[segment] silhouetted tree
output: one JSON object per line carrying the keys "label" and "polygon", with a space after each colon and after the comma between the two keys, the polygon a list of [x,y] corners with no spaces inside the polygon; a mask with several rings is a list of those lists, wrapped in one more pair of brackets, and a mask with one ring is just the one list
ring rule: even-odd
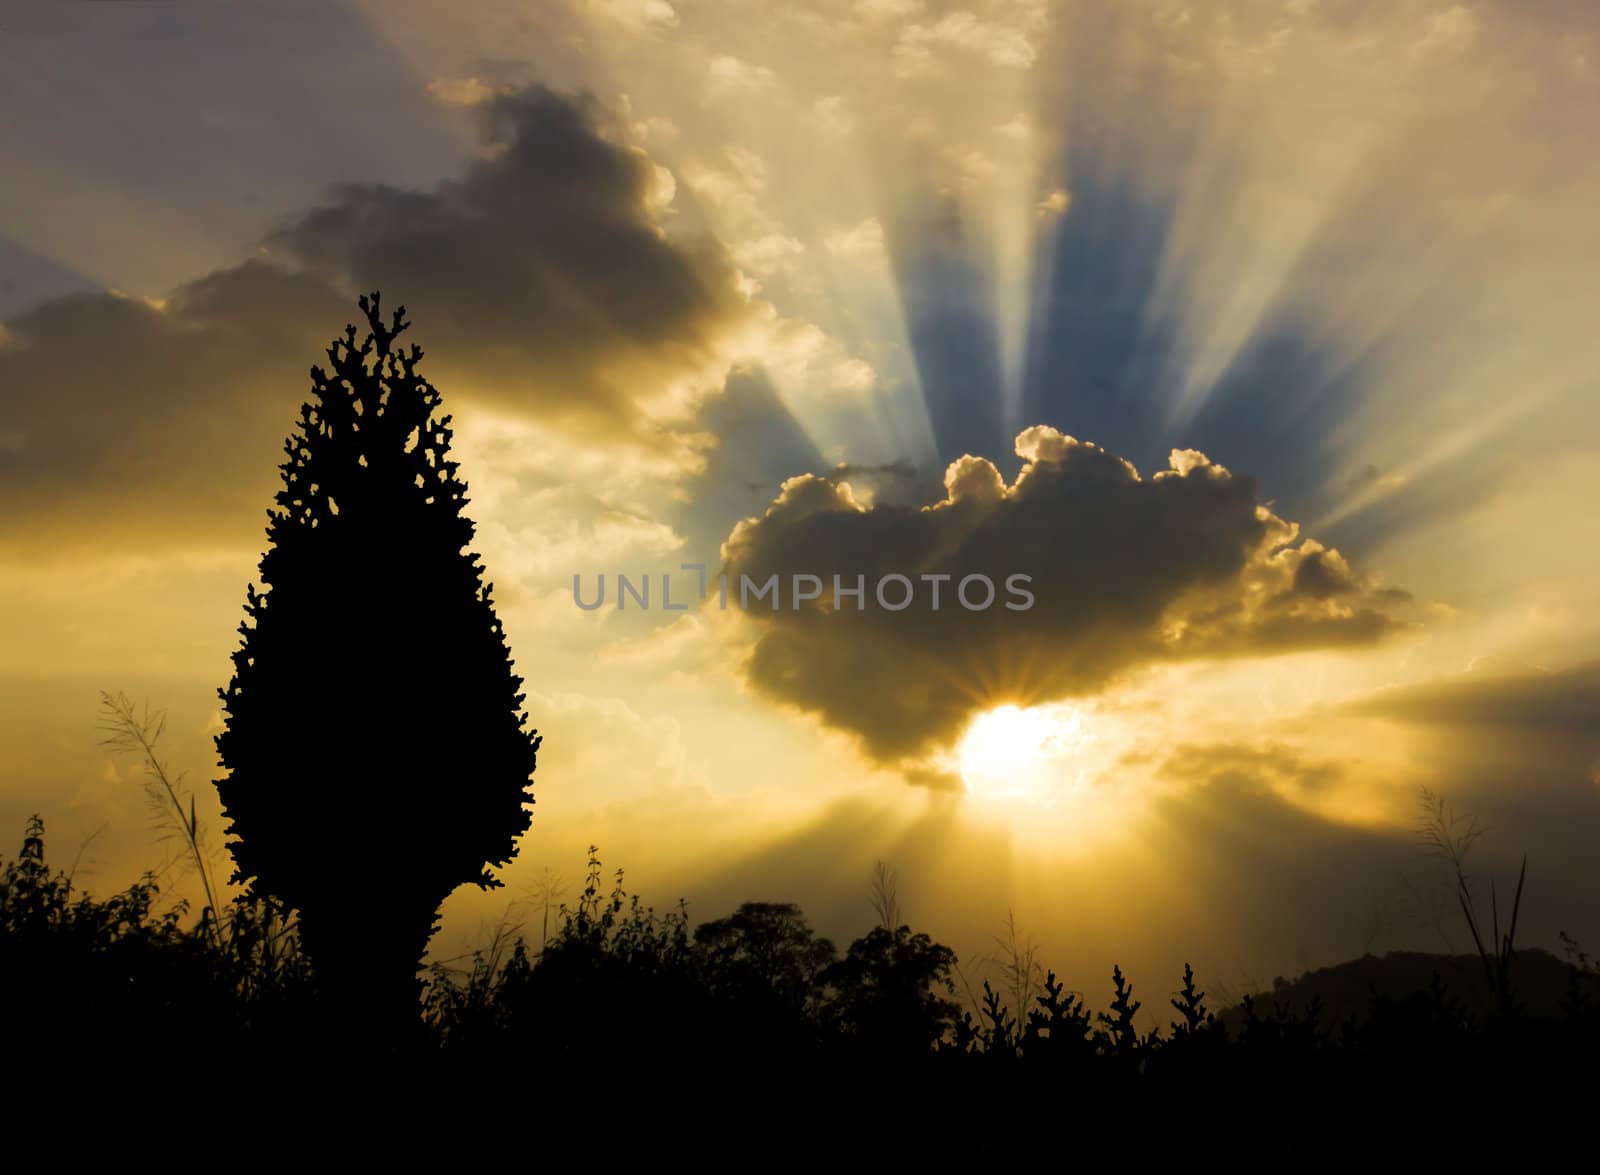
{"label": "silhouetted tree", "polygon": [[379,1015],[416,1014],[419,964],[442,900],[459,884],[498,885],[488,868],[510,862],[529,823],[530,783],[540,739],[526,724],[522,693],[477,555],[467,551],[475,526],[463,512],[467,490],[450,455],[450,417],[438,415],[440,395],[416,370],[423,351],[393,345],[407,324],[402,306],[385,323],[377,294],[359,299],[369,332],[359,344],[353,324],[326,352],[332,369],[311,368],[314,392],[289,440],[260,570],[265,594],[250,585],[232,681],[221,693],[226,722],[216,741],[224,776],[218,782],[238,880],[299,910],[303,940],[324,987],[352,1013],[359,1004]]}
{"label": "silhouetted tree", "polygon": [[1205,992],[1199,990],[1196,984],[1192,966],[1186,962],[1184,969],[1183,986],[1175,997],[1168,1001],[1182,1019],[1172,1022],[1172,1031],[1175,1038],[1192,1036],[1216,1024],[1215,1016],[1206,1010],[1204,1002]]}
{"label": "silhouetted tree", "polygon": [[990,1058],[1014,1059],[1018,1056],[1019,1040],[1018,1025],[1005,1001],[986,978],[983,983],[983,994],[979,1009],[979,1016],[975,1021],[969,1012],[963,1012],[961,1021],[957,1024],[955,1035],[958,1050],[963,1051],[970,1047]]}
{"label": "silhouetted tree", "polygon": [[1053,971],[1048,971],[1043,982],[1043,994],[1035,997],[1036,1008],[1029,1011],[1022,1039],[1022,1053],[1029,1058],[1063,1063],[1082,1060],[1092,1054],[1095,1046],[1092,1028],[1093,1020],[1080,995],[1066,991],[1064,983],[1058,979]]}
{"label": "silhouetted tree", "polygon": [[1119,966],[1113,966],[1114,996],[1109,1013],[1099,1013],[1097,1018],[1102,1027],[1097,1034],[1102,1048],[1107,1054],[1128,1057],[1133,1055],[1142,1043],[1134,1019],[1142,1006],[1142,1002],[1132,998],[1132,985],[1125,978]]}
{"label": "silhouetted tree", "polygon": [[827,1011],[836,1028],[847,1037],[871,1049],[913,1055],[930,1050],[956,1023],[960,1008],[952,998],[956,991],[950,974],[956,961],[954,951],[903,925],[892,931],[880,926],[851,943],[845,957],[822,972],[819,980],[832,991]]}
{"label": "silhouetted tree", "polygon": [[818,974],[837,957],[832,941],[816,936],[798,906],[788,903],[746,902],[730,916],[700,925],[693,935],[708,992],[715,997],[736,1002],[752,1015],[796,1016],[805,1010]]}

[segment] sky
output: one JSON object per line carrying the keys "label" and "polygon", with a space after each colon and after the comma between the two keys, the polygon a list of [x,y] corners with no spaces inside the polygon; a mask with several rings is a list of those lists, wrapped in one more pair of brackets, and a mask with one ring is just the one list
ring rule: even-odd
{"label": "sky", "polygon": [[[973,983],[1011,920],[1073,988],[1098,992],[1115,961],[1158,994],[1190,963],[1226,991],[1377,950],[1467,948],[1447,884],[1414,837],[1424,787],[1482,824],[1472,875],[1506,888],[1527,853],[1526,942],[1600,941],[1600,627],[1589,607],[1600,568],[1600,285],[1600,11],[1579,0],[1218,0],[1214,3],[1011,0],[554,0],[450,6],[387,2],[0,7],[0,494],[0,835],[40,813],[53,854],[93,890],[121,887],[164,859],[143,807],[138,765],[97,741],[102,689],[168,712],[161,752],[194,788],[213,851],[222,852],[212,739],[283,450],[316,363],[370,288],[404,304],[454,424],[477,540],[540,735],[533,827],[498,891],[451,896],[434,954],[465,950],[504,918],[536,923],[552,877],[575,893],[589,844],[648,901],[710,920],[746,899],[794,901],[841,943],[868,929],[874,862],[894,867],[908,920],[956,948]],[[754,577],[948,575],[944,608],[718,606],[715,575]],[[1001,586],[993,608],[953,607],[949,593],[970,573]],[[655,608],[616,607],[616,573],[653,581]],[[1028,574],[1033,607],[1004,608],[1009,575]],[[688,610],[660,607],[663,575]]]}

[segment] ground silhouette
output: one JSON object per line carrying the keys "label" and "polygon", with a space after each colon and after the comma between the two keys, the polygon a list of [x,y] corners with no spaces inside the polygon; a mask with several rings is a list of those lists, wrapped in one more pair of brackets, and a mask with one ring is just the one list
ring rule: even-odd
{"label": "ground silhouette", "polygon": [[[1119,969],[1091,990],[1072,991],[1051,971],[1038,975],[1020,1001],[985,984],[974,1000],[953,1000],[954,952],[905,925],[872,927],[839,955],[790,903],[751,903],[694,929],[683,906],[659,915],[591,862],[587,887],[540,942],[508,929],[464,961],[433,965],[412,1033],[390,1023],[393,1039],[329,1031],[328,991],[293,929],[243,893],[213,923],[163,902],[154,877],[100,900],[47,864],[42,823],[32,822],[17,860],[0,862],[0,1028],[12,1068],[32,1090],[71,1090],[75,1107],[123,1105],[132,1091],[181,1088],[204,1101],[215,1078],[231,1096],[307,1116],[346,1106],[352,1087],[398,1112],[433,1116],[538,1113],[538,1122],[613,1155],[676,1131],[709,1147],[775,1144],[781,1128],[798,1157],[825,1158],[825,1146],[885,1157],[1057,1149],[1095,1124],[1154,1106],[1191,1132],[1223,1106],[1252,1107],[1251,1132],[1295,1130],[1296,1117],[1359,1092],[1370,1113],[1384,1103],[1413,1107],[1458,1089],[1493,1090],[1499,1108],[1587,1072],[1600,1039],[1600,971],[1579,955],[1566,964],[1567,994],[1556,1007],[1516,1005],[1504,1015],[1477,970],[1442,955],[1360,961],[1369,998],[1335,1016],[1317,996],[1324,973],[1306,977],[1307,1003],[1283,989],[1214,1013],[1192,969],[1175,992],[1141,993]],[[1538,952],[1516,952],[1512,975],[1525,955],[1541,986],[1555,960]]]}

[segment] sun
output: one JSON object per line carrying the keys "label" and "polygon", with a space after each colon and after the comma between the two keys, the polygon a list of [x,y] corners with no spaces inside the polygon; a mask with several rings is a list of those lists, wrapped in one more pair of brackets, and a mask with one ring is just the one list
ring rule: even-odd
{"label": "sun", "polygon": [[1005,830],[1014,843],[1058,855],[1089,854],[1134,833],[1159,788],[1138,748],[1152,737],[1142,722],[1114,699],[1099,698],[1028,706],[1005,703],[976,715],[944,762],[964,783],[967,813],[987,826]]}
{"label": "sun", "polygon": [[1022,800],[1051,805],[1064,775],[1061,761],[1077,755],[1090,740],[1081,710],[1058,706],[1020,707],[1008,703],[979,715],[971,724],[956,751],[957,769],[970,794],[987,798]]}

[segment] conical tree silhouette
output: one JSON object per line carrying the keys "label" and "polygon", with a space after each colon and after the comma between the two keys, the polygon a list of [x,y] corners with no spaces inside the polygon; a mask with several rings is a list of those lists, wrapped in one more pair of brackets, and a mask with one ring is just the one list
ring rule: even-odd
{"label": "conical tree silhouette", "polygon": [[250,586],[232,682],[221,693],[226,722],[216,741],[224,776],[218,782],[238,881],[299,911],[302,939],[329,994],[346,1009],[366,1009],[373,1017],[416,1016],[419,966],[443,899],[459,884],[499,885],[487,867],[508,863],[530,821],[530,782],[540,741],[522,713],[522,693],[477,555],[466,550],[475,526],[462,512],[467,492],[449,455],[450,417],[436,415],[441,395],[415,370],[423,352],[393,346],[407,325],[402,306],[386,325],[376,293],[359,301],[370,331],[358,345],[355,325],[327,350],[331,371],[312,367],[314,394],[290,439],[259,573],[267,593]]}

